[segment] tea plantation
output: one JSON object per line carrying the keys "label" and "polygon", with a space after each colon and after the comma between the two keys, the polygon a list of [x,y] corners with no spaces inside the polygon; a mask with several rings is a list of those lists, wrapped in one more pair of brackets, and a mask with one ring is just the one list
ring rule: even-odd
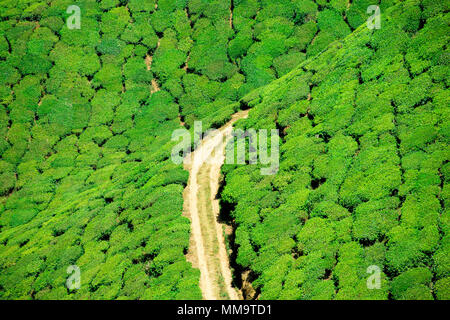
{"label": "tea plantation", "polygon": [[[323,53],[307,60],[283,78],[253,92],[242,100],[243,106],[252,107],[248,119],[240,121],[239,128],[278,128],[282,136],[280,166],[277,175],[261,176],[258,165],[225,166],[226,185],[221,195],[225,206],[232,209],[229,219],[236,227],[234,242],[237,248],[236,267],[240,272],[250,271],[250,281],[261,299],[450,299],[450,231],[449,227],[450,171],[448,142],[450,137],[449,52],[450,17],[448,3],[411,0],[385,9],[379,30],[370,30],[363,25],[342,41],[335,42]],[[379,269],[381,277],[379,289],[366,286],[372,268]]]}
{"label": "tea plantation", "polygon": [[[194,120],[203,120],[203,129],[222,126],[240,108],[252,108],[249,119],[239,121],[240,128],[279,129],[282,134],[280,169],[275,176],[260,176],[259,166],[224,166],[225,186],[220,196],[235,232],[230,239],[237,255],[233,262],[237,284],[241,273],[249,270],[251,283],[259,299],[450,299],[450,252],[448,211],[450,170],[449,159],[449,2],[426,0],[378,0],[382,14],[381,29],[367,29],[367,7],[378,1],[352,0],[0,0],[0,299],[202,299],[199,270],[186,261],[190,236],[190,220],[183,216],[183,193],[189,173],[171,161],[172,131],[183,127],[192,128]],[[382,275],[381,290],[367,290],[367,266],[378,265]],[[79,266],[83,283],[77,291],[66,288],[69,265]],[[69,29],[67,8],[74,4],[80,8],[80,29]]]}

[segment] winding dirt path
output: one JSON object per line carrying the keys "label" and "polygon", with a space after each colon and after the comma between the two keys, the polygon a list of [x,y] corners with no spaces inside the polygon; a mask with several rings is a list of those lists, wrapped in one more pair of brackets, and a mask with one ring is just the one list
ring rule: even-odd
{"label": "winding dirt path", "polygon": [[210,135],[203,139],[195,151],[185,159],[185,169],[189,171],[189,181],[184,193],[184,212],[191,220],[191,234],[190,247],[187,258],[194,266],[199,268],[201,273],[200,284],[204,299],[209,300],[229,299],[236,300],[241,298],[240,294],[232,285],[232,274],[230,268],[227,250],[225,244],[223,225],[218,222],[219,209],[219,201],[216,197],[219,187],[220,169],[224,162],[225,156],[224,151],[226,142],[230,136],[233,123],[239,119],[247,117],[249,111],[242,111],[235,114],[228,123],[218,130],[218,134]]}

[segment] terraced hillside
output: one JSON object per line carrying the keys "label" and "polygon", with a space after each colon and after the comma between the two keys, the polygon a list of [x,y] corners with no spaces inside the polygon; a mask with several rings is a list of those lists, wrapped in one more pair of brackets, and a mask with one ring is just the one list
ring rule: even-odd
{"label": "terraced hillside", "polygon": [[[221,195],[226,207],[231,207],[230,218],[236,228],[234,241],[237,252],[236,263],[241,272],[250,271],[250,280],[260,299],[450,299],[449,226],[449,129],[449,22],[448,3],[412,0],[402,2],[384,11],[380,30],[370,30],[363,25],[346,38],[333,44],[328,50],[306,61],[288,75],[245,97],[241,103],[252,108],[247,119],[240,122],[239,128],[279,128],[282,134],[280,172],[271,176],[260,176],[258,166],[225,166],[226,185]],[[372,290],[367,288],[367,268],[373,265],[381,270],[381,288]]]}

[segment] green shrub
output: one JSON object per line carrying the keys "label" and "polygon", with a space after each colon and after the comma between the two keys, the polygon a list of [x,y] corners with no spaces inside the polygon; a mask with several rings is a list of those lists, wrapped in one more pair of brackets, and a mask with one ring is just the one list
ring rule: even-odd
{"label": "green shrub", "polygon": [[298,65],[305,60],[305,54],[301,52],[295,52],[295,51],[289,53],[285,55],[280,56],[274,59],[273,65],[277,72],[277,76],[280,77],[284,75],[295,68]]}
{"label": "green shrub", "polygon": [[432,299],[432,298],[429,286],[432,276],[431,272],[425,268],[416,268],[407,271],[402,274],[394,279],[391,284],[392,292],[394,298],[399,299]]}
{"label": "green shrub", "polygon": [[446,278],[436,281],[434,291],[435,289],[436,296],[438,300],[448,300],[450,296],[449,285],[450,285],[449,280],[449,278]]}
{"label": "green shrub", "polygon": [[117,66],[110,64],[103,66],[100,71],[95,74],[92,84],[97,88],[101,86],[108,90],[115,92],[121,92],[123,87],[122,82],[122,76],[121,69]]}
{"label": "green shrub", "polygon": [[100,27],[102,32],[109,37],[116,37],[120,35],[123,31],[125,27],[128,23],[130,19],[129,10],[125,7],[116,7],[105,13],[102,16]]}

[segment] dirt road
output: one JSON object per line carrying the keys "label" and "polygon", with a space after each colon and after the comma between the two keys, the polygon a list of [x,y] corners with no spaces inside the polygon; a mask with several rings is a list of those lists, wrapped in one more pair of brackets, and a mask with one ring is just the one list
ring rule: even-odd
{"label": "dirt road", "polygon": [[241,111],[233,116],[231,121],[219,129],[219,134],[207,136],[190,156],[185,159],[185,169],[189,171],[189,181],[184,193],[184,212],[191,220],[191,236],[190,247],[187,258],[194,266],[199,268],[201,273],[200,284],[204,299],[210,300],[229,299],[237,300],[241,298],[239,293],[232,285],[232,279],[227,250],[225,245],[223,225],[216,220],[219,214],[219,202],[216,198],[219,186],[220,170],[225,158],[224,151],[226,142],[232,131],[232,124],[239,119],[247,117],[249,111]]}

